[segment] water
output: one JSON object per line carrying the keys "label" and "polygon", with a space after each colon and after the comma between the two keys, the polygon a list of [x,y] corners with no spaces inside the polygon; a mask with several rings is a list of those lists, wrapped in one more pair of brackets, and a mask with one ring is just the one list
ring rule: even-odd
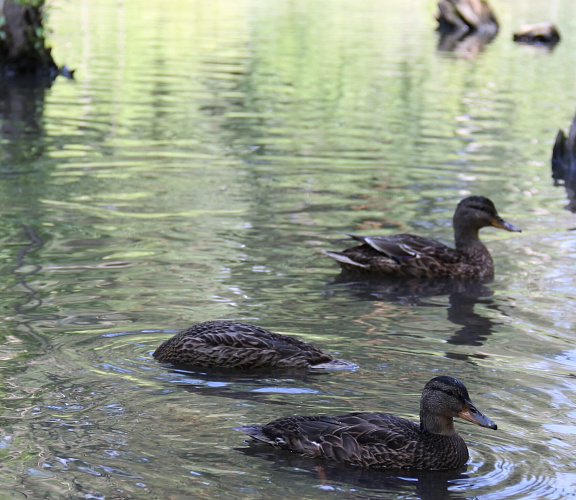
{"label": "water", "polygon": [[[399,0],[148,2],[85,1],[54,4],[50,10],[51,41],[58,62],[77,69],[75,82],[59,79],[48,89],[4,85],[0,94],[0,267],[2,275],[0,478],[5,498],[481,498],[569,498],[575,489],[575,369],[576,365],[574,267],[576,221],[568,209],[565,189],[552,184],[549,160],[557,129],[569,127],[574,111],[576,19],[571,0],[493,1],[503,29],[483,51],[464,46],[453,52],[437,50],[433,2]],[[472,455],[466,471],[442,473],[400,473],[335,466],[252,445],[231,428],[288,415],[381,410],[417,420],[419,394],[430,377],[448,373],[464,380],[476,405],[498,424],[497,432],[457,421]],[[410,231],[452,242],[451,217],[458,200],[470,193],[489,195],[506,219],[524,228],[521,234],[485,229],[482,234],[496,262],[496,280],[482,289],[393,293],[388,289],[334,283],[339,268],[320,251],[347,247],[337,231],[383,234]],[[150,354],[161,341],[187,325],[215,318],[237,319],[300,337],[361,366],[358,370],[290,377],[219,376],[173,370],[154,361]],[[541,20],[556,20],[564,39],[552,52],[513,44],[510,35],[520,24]]]}

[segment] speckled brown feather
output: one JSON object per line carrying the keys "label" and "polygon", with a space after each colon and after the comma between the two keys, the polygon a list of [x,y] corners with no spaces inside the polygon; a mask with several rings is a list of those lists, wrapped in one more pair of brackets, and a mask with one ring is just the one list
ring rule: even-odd
{"label": "speckled brown feather", "polygon": [[419,425],[406,419],[383,413],[355,413],[339,416],[300,416],[281,418],[262,426],[247,426],[236,429],[247,434],[254,439],[280,449],[299,453],[309,457],[330,459],[338,462],[368,467],[432,469],[452,469],[464,466],[469,458],[468,447],[454,429],[452,416],[464,416],[459,412],[471,408],[471,412],[479,425],[496,429],[496,424],[480,413],[471,402],[465,387],[460,381],[451,377],[441,376],[431,380],[424,389],[421,401],[421,421]]}
{"label": "speckled brown feather", "polygon": [[181,331],[161,344],[152,355],[159,361],[166,362],[181,366],[229,368],[241,369],[278,368],[304,369],[319,366],[329,368],[326,364],[335,363],[335,367],[342,367],[348,363],[334,358],[312,345],[289,336],[278,334],[257,326],[231,321],[220,320],[201,323]]}
{"label": "speckled brown feather", "polygon": [[456,245],[454,249],[434,240],[410,234],[402,234],[386,236],[365,236],[350,234],[349,236],[361,242],[358,246],[347,249],[342,252],[327,251],[323,252],[338,261],[344,273],[406,278],[440,278],[455,277],[467,279],[479,279],[492,278],[494,271],[494,265],[489,252],[479,239],[478,232],[481,228],[491,225],[511,231],[520,231],[518,228],[500,218],[491,200],[480,196],[471,196],[461,201],[456,210],[454,217],[454,228]]}
{"label": "speckled brown feather", "polygon": [[461,467],[467,462],[469,456],[465,441],[457,434],[448,436],[433,434],[421,431],[418,425],[408,420],[385,413],[354,413],[342,416],[292,417],[276,420],[262,427],[260,433],[251,437],[284,450],[297,452],[309,457],[325,458],[339,462],[368,467],[435,469],[449,469]]}

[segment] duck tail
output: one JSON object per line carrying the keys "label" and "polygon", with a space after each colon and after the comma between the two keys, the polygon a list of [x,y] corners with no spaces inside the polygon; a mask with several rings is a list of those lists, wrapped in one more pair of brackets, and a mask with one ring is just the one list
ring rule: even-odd
{"label": "duck tail", "polygon": [[246,434],[256,441],[263,442],[268,444],[272,444],[271,440],[266,436],[262,433],[263,426],[255,425],[251,425],[247,426],[236,427],[232,429]]}
{"label": "duck tail", "polygon": [[358,263],[354,261],[344,254],[339,252],[324,250],[322,252],[340,263],[345,264],[356,267],[366,268],[370,267],[367,265]]}

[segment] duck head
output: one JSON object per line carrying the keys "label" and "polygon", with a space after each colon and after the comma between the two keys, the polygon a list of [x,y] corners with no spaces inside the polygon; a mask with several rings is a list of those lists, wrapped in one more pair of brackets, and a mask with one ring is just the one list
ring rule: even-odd
{"label": "duck head", "polygon": [[453,417],[459,417],[481,426],[496,430],[497,426],[494,422],[483,414],[472,402],[465,386],[460,380],[447,376],[439,376],[429,381],[423,391],[420,406],[420,418],[421,430],[437,434],[451,435],[455,433],[453,422]]}
{"label": "duck head", "polygon": [[484,227],[491,226],[513,232],[521,232],[520,228],[504,220],[498,213],[494,204],[490,199],[483,196],[471,196],[462,200],[458,205],[454,215],[453,222],[455,229],[464,225],[478,230]]}

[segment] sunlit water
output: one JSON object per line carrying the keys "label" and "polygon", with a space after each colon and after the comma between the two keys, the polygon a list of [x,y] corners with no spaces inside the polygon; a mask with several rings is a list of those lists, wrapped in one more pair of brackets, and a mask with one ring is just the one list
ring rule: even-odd
{"label": "sunlit water", "polygon": [[[0,264],[2,280],[0,480],[5,498],[413,498],[434,499],[569,498],[576,488],[575,436],[576,312],[576,220],[566,207],[566,190],[552,184],[549,159],[557,129],[569,127],[576,103],[576,15],[571,0],[493,1],[503,29],[483,51],[464,45],[451,52],[437,50],[433,2],[399,0],[123,2],[86,0],[55,3],[50,9],[51,42],[58,62],[77,69],[75,82],[59,78],[49,89],[2,86],[0,94]],[[340,467],[252,445],[232,428],[290,415],[379,409],[417,420],[419,394],[430,377],[447,373],[464,380],[476,405],[498,424],[497,432],[456,422],[472,453],[467,470],[444,473],[401,473]],[[451,216],[458,201],[469,193],[490,195],[505,218],[524,229],[521,234],[485,229],[482,234],[496,261],[496,281],[478,290],[430,290],[425,294],[334,282],[339,268],[320,251],[349,246],[337,231],[382,234],[411,231],[452,242]],[[215,318],[238,319],[302,338],[361,366],[358,370],[296,376],[233,376],[177,371],[153,361],[151,353],[161,341],[187,325]],[[556,20],[564,39],[552,52],[513,44],[510,35],[521,23]]]}

